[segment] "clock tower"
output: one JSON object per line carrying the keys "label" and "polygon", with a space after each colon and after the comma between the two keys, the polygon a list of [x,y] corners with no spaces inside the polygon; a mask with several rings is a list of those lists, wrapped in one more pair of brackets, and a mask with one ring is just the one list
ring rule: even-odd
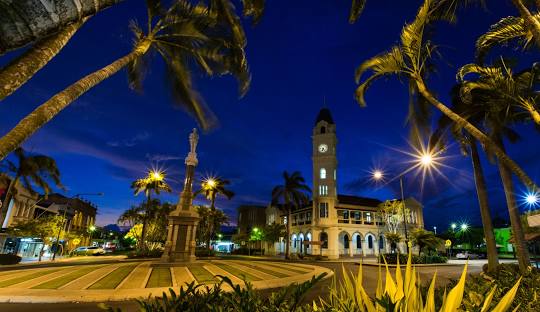
{"label": "clock tower", "polygon": [[335,129],[335,125],[330,112],[327,108],[323,108],[319,113],[316,120],[312,138],[313,144],[312,158],[313,164],[313,201],[314,209],[313,213],[315,222],[320,225],[329,224],[337,218],[335,207],[337,200],[337,171],[336,173],[337,165],[336,149],[337,141]]}

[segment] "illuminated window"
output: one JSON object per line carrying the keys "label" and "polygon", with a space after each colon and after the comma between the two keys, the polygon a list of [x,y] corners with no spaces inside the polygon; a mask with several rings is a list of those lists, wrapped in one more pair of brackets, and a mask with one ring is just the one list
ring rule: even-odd
{"label": "illuminated window", "polygon": [[326,179],[326,170],[325,168],[321,168],[320,171],[320,179]]}
{"label": "illuminated window", "polygon": [[336,180],[336,171],[334,168],[334,180]]}
{"label": "illuminated window", "polygon": [[323,231],[320,235],[321,247],[323,249],[327,249],[328,247],[328,234],[324,232]]}
{"label": "illuminated window", "polygon": [[320,185],[319,188],[319,195],[324,196],[328,195],[328,186],[326,185]]}

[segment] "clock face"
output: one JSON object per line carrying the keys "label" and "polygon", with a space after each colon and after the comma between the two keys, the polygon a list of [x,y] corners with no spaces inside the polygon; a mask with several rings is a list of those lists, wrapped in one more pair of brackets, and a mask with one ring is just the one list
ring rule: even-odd
{"label": "clock face", "polygon": [[328,150],[328,146],[325,144],[320,144],[318,148],[319,152],[324,153]]}

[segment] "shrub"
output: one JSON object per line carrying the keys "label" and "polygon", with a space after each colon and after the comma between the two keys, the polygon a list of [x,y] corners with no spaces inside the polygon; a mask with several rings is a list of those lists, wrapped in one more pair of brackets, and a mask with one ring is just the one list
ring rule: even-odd
{"label": "shrub", "polygon": [[[467,282],[465,287],[469,296],[464,298],[464,305],[467,311],[481,311],[482,307],[481,302],[489,293],[492,288],[496,287],[493,297],[494,302],[500,300],[507,291],[519,280],[521,275],[518,265],[512,264],[500,264],[495,272],[489,274],[487,279],[479,275],[473,275]],[[519,305],[519,311],[540,311],[540,300],[536,299],[540,292],[540,270],[532,268],[527,273],[522,276],[521,281],[522,286],[517,291],[514,301],[510,307],[513,309]],[[490,277],[493,281],[488,280]],[[440,292],[444,292],[441,288]]]}
{"label": "shrub", "polygon": [[246,247],[242,247],[232,251],[231,254],[238,255],[263,255],[265,250],[266,249],[254,248],[249,249]]}
{"label": "shrub", "polygon": [[[140,311],[153,312],[170,312],[174,311],[193,312],[211,311],[250,312],[265,312],[312,311],[311,305],[302,304],[302,300],[307,291],[311,288],[326,275],[322,274],[302,284],[292,284],[277,291],[268,296],[264,297],[259,292],[255,291],[249,282],[245,282],[245,288],[239,285],[235,285],[228,277],[220,276],[221,282],[215,287],[197,285],[193,282],[181,287],[178,294],[169,288],[169,294],[163,293],[162,298],[151,298],[144,300],[137,300],[139,305]],[[112,312],[122,311],[117,309],[101,304],[100,308]],[[223,284],[230,286],[233,291],[227,292],[223,291]]]}
{"label": "shrub", "polygon": [[0,265],[5,265],[18,264],[21,260],[22,259],[20,256],[13,254],[0,254]]}
{"label": "shrub", "polygon": [[162,256],[163,252],[163,250],[157,249],[151,250],[145,249],[143,250],[136,250],[131,252],[127,254],[127,258],[129,259],[138,258],[158,258]]}
{"label": "shrub", "polygon": [[206,248],[198,247],[197,247],[195,251],[195,256],[198,257],[211,257],[215,256],[216,253],[215,250],[211,250]]}
{"label": "shrub", "polygon": [[[445,263],[449,260],[446,257],[437,255],[429,255],[423,254],[419,256],[415,255],[412,256],[412,264],[428,264],[441,263]],[[378,259],[379,263],[384,263],[383,256],[388,264],[396,264],[399,255],[399,262],[402,264],[406,263],[408,258],[405,254],[385,254],[383,255],[379,255]]]}

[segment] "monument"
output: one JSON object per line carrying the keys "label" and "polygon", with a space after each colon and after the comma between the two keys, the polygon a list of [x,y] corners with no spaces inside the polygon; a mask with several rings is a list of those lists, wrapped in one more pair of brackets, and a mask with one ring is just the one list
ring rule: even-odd
{"label": "monument", "polygon": [[168,217],[168,232],[164,252],[162,257],[162,261],[167,262],[188,262],[195,261],[195,253],[196,241],[195,243],[196,230],[199,220],[198,214],[194,209],[192,203],[193,197],[192,186],[195,169],[198,163],[196,149],[199,137],[196,128],[192,132],[189,136],[190,151],[185,159],[185,178],[183,190],[181,193],[179,202],[176,208]]}

